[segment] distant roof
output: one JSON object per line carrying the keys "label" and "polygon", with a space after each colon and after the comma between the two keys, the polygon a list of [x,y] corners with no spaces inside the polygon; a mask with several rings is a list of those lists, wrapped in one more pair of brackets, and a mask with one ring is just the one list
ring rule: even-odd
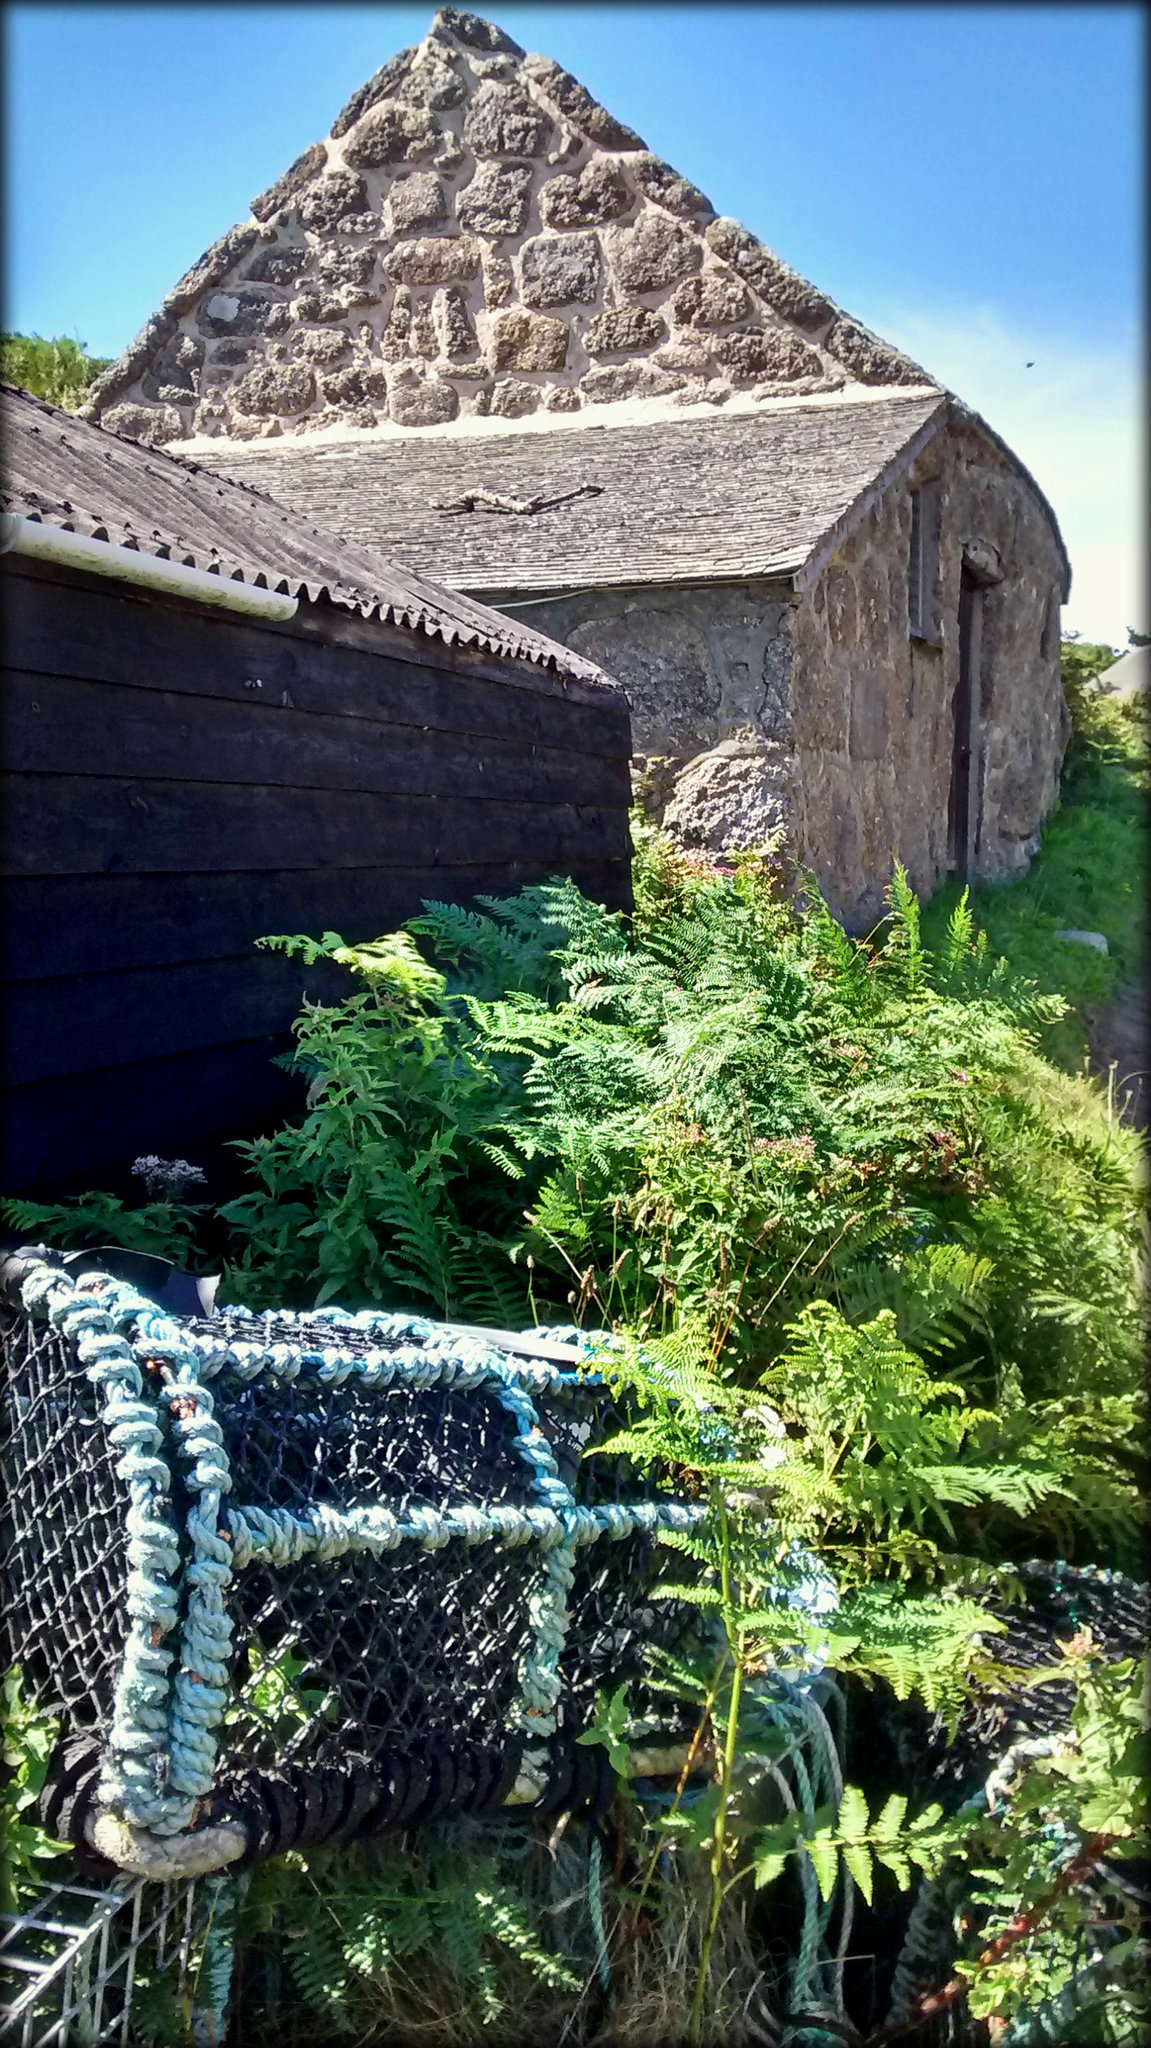
{"label": "distant roof", "polygon": [[1147,659],[1151,650],[1146,646],[1131,646],[1105,670],[1101,671],[1098,679],[1101,689],[1109,694],[1130,695],[1146,689],[1151,683],[1151,662]]}
{"label": "distant roof", "polygon": [[314,601],[323,596],[360,612],[456,644],[524,660],[600,689],[618,687],[600,668],[539,633],[393,563],[374,548],[342,540],[244,482],[229,481],[179,457],[123,439],[13,387],[0,384],[3,476],[0,492],[4,510],[74,533]]}
{"label": "distant roof", "polygon": [[[93,385],[84,412],[149,443],[315,435],[333,427],[420,436],[457,420],[536,418],[559,429],[570,412],[611,413],[622,402],[698,407],[745,393],[764,406],[815,391],[938,388],[929,374],[838,306],[659,157],[552,59],[526,53],[494,24],[450,6],[438,10],[422,43],[392,56],[248,212],[178,280],[139,335]],[[738,28],[729,33],[733,91],[740,91]]]}
{"label": "distant roof", "polygon": [[807,403],[733,416],[682,417],[639,424],[465,436],[214,444],[210,459],[227,476],[256,481],[316,519],[336,518],[356,543],[374,541],[407,564],[434,563],[437,577],[455,588],[510,593],[658,582],[662,584],[792,575],[902,467],[947,414],[948,400],[938,392]]}

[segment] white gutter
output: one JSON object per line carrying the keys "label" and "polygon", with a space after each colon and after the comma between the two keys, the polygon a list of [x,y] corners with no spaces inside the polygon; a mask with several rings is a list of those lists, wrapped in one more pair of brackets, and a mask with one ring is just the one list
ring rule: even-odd
{"label": "white gutter", "polygon": [[285,621],[296,615],[299,599],[213,572],[159,558],[135,549],[87,538],[49,524],[10,514],[0,514],[0,553],[12,552],[105,576],[151,590],[267,620]]}

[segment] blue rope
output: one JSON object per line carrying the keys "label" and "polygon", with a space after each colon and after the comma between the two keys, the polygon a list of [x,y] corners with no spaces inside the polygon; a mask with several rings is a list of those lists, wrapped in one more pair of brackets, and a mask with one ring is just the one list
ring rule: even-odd
{"label": "blue rope", "polygon": [[171,1374],[159,1394],[186,1468],[185,1484],[197,1497],[185,1520],[194,1555],[184,1574],[187,1602],[172,1709],[170,1778],[173,1789],[197,1799],[211,1790],[216,1754],[215,1732],[229,1700],[229,1655],[233,1630],[223,1597],[232,1575],[232,1554],[219,1533],[221,1497],[232,1485],[221,1428],[214,1419],[212,1394],[199,1384],[198,1361],[183,1341],[178,1325],[152,1307],[137,1317],[138,1345]]}
{"label": "blue rope", "polygon": [[103,1803],[117,1807],[135,1824],[161,1832],[175,1832],[189,1824],[193,1802],[168,1795],[170,1671],[176,1654],[169,1640],[179,1625],[179,1538],[167,1511],[171,1485],[169,1467],[160,1453],[165,1439],[153,1404],[144,1399],[144,1375],[119,1327],[152,1305],[129,1289],[99,1277],[76,1282],[54,1266],[34,1267],[22,1284],[22,1297],[28,1312],[43,1311],[73,1346],[90,1380],[103,1396],[102,1419],[111,1447],[121,1454],[115,1469],[128,1488],[128,1571],[124,1596],[129,1619],[99,1791]]}

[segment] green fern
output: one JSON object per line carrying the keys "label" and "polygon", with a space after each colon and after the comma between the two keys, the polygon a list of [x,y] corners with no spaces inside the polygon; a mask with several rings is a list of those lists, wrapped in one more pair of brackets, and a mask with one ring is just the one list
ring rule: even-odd
{"label": "green fern", "polygon": [[166,1201],[149,1202],[128,1209],[118,1197],[99,1191],[93,1191],[68,1201],[50,1204],[11,1197],[0,1202],[0,1210],[6,1223],[26,1241],[41,1241],[61,1250],[112,1245],[173,1261],[182,1267],[196,1269],[200,1266],[196,1242],[198,1221],[206,1214],[206,1206]]}
{"label": "green fern", "polygon": [[254,1950],[284,1937],[293,1982],[304,2010],[334,2036],[361,2038],[366,2013],[391,2010],[402,1987],[444,1980],[465,2008],[475,2008],[481,2027],[494,2023],[507,2009],[516,1973],[555,1994],[578,1992],[582,1981],[541,1935],[525,1902],[515,1896],[491,1851],[468,1849],[451,1826],[425,1831],[412,1846],[367,1844],[335,1851],[296,1853],[258,1871],[242,1904],[240,1944]]}

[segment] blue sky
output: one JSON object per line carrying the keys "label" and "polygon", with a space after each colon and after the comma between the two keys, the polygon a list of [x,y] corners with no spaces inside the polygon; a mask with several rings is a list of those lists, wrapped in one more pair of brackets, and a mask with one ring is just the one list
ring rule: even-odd
{"label": "blue sky", "polygon": [[[487,8],[522,46],[552,55],[667,159],[855,315],[910,352],[991,420],[1033,470],[1061,516],[1076,581],[1064,624],[1122,646],[1129,624],[1148,630],[1141,567],[1143,15],[1138,6],[694,5],[557,3]],[[425,34],[433,5],[54,5],[37,3],[7,8],[8,328],[78,335],[96,353],[117,354],[180,274],[329,123],[352,90],[395,51]]]}

